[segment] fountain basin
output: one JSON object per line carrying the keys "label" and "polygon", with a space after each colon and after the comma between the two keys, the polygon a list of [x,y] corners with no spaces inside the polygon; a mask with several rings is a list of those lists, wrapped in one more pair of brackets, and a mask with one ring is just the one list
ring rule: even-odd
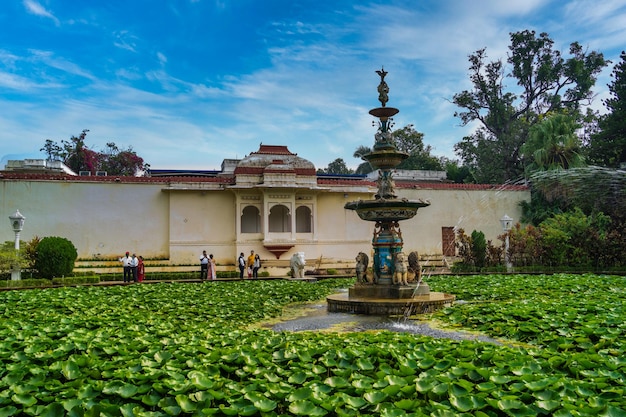
{"label": "fountain basin", "polygon": [[429,313],[452,305],[455,299],[454,295],[445,293],[435,292],[430,292],[429,294],[423,295],[417,295],[411,298],[400,298],[396,299],[386,298],[358,298],[352,297],[347,294],[335,294],[327,297],[327,311],[333,312],[349,313],[371,315],[409,315]]}
{"label": "fountain basin", "polygon": [[430,206],[429,202],[421,200],[393,199],[387,200],[383,199],[377,200],[360,200],[346,203],[344,207],[346,209],[355,210],[360,218],[367,221],[398,221],[412,218],[416,215],[418,208]]}
{"label": "fountain basin", "polygon": [[363,159],[368,161],[374,169],[380,169],[387,170],[392,169],[399,165],[399,164],[410,156],[407,153],[399,152],[394,149],[385,149],[383,150],[378,150],[363,156]]}

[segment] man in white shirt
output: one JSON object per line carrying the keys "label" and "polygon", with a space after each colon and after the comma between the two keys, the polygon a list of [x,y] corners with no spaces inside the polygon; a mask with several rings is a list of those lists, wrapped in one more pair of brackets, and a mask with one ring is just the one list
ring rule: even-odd
{"label": "man in white shirt", "polygon": [[139,261],[136,255],[133,253],[131,261],[131,268],[133,279],[134,282],[138,282],[138,277],[137,272]]}
{"label": "man in white shirt", "polygon": [[200,256],[201,270],[200,277],[201,281],[203,281],[208,278],[208,271],[209,259],[207,256],[206,250],[202,251],[202,256]]}
{"label": "man in white shirt", "polygon": [[130,282],[131,280],[132,268],[132,259],[130,256],[129,252],[126,252],[125,256],[119,259],[123,266],[123,281],[126,282]]}

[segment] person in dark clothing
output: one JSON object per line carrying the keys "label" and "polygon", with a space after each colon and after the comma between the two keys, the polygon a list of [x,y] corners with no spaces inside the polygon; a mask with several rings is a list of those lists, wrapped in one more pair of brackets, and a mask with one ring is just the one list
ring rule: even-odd
{"label": "person in dark clothing", "polygon": [[246,266],[246,260],[243,252],[241,252],[239,257],[238,260],[238,266],[240,270],[240,279],[243,279],[244,277],[244,273]]}

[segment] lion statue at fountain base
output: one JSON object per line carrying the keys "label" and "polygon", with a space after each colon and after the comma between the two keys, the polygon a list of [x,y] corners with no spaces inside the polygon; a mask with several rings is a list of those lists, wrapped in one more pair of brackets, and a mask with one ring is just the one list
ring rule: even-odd
{"label": "lion statue at fountain base", "polygon": [[356,272],[357,282],[364,284],[369,284],[373,283],[373,276],[368,270],[369,262],[369,258],[364,252],[359,252],[356,258],[356,268],[355,266]]}
{"label": "lion statue at fountain base", "polygon": [[421,267],[419,261],[419,256],[417,251],[411,251],[408,256],[408,282],[410,283],[414,282],[418,283],[421,282]]}
{"label": "lion statue at fountain base", "polygon": [[404,252],[399,252],[395,254],[395,264],[393,276],[393,284],[398,285],[408,285],[408,271],[409,271],[407,258]]}
{"label": "lion statue at fountain base", "polygon": [[304,252],[297,252],[290,258],[291,276],[294,278],[304,278],[304,269],[306,262]]}

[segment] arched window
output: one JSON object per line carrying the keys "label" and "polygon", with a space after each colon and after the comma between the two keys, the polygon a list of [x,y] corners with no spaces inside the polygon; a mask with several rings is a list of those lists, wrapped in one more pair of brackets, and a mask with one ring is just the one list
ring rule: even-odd
{"label": "arched window", "polygon": [[258,208],[254,206],[246,206],[243,210],[241,217],[241,233],[261,233],[261,223],[260,212]]}
{"label": "arched window", "polygon": [[299,206],[296,210],[296,233],[311,233],[311,209],[307,206]]}
{"label": "arched window", "polygon": [[289,210],[286,206],[282,205],[275,205],[270,209],[269,218],[269,232],[274,232],[278,233],[283,232],[291,232],[291,222]]}

